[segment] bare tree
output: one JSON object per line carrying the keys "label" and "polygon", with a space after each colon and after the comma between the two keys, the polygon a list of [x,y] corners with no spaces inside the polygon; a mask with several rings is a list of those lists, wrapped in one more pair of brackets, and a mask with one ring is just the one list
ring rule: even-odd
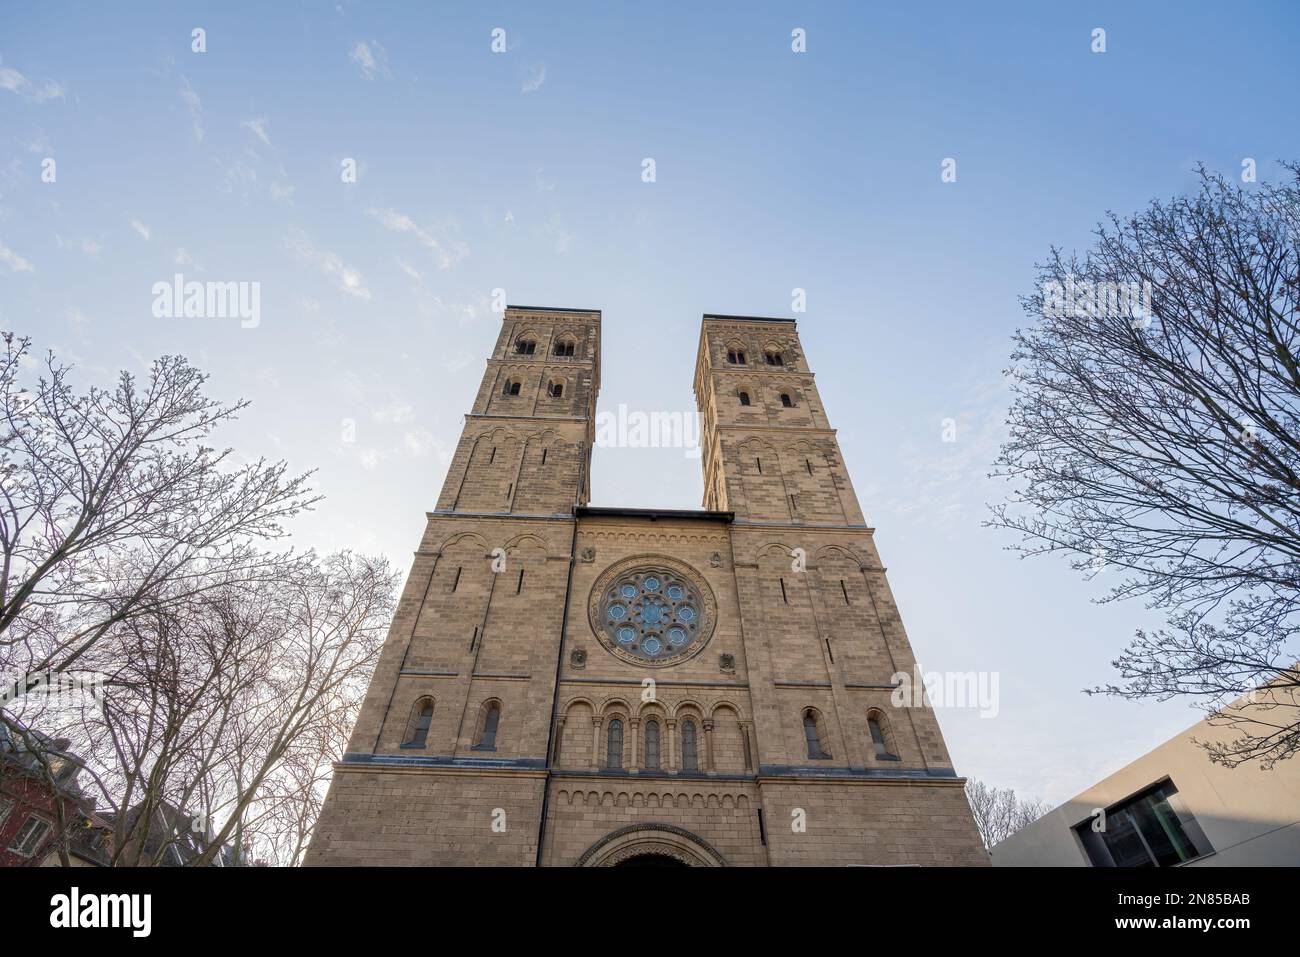
{"label": "bare tree", "polygon": [[1089,690],[1129,698],[1191,696],[1236,735],[1206,746],[1212,759],[1229,766],[1258,758],[1266,768],[1300,748],[1296,639],[1300,556],[1300,166],[1291,166],[1287,182],[1244,189],[1202,169],[1198,193],[1151,206],[1126,220],[1111,214],[1083,259],[1054,252],[1039,269],[1039,289],[1022,302],[1034,326],[1016,332],[1009,373],[1015,398],[1008,420],[1010,432],[994,473],[1014,483],[1008,503],[995,507],[992,525],[1021,532],[1021,555],[1061,552],[1090,577],[1115,569],[1124,575],[1104,600],[1138,597],[1166,614],[1166,627],[1140,632],[1114,663],[1123,682]]}
{"label": "bare tree", "polygon": [[384,560],[341,554],[301,557],[283,581],[207,589],[198,595],[170,602],[109,630],[86,659],[107,676],[97,700],[72,710],[50,707],[38,712],[38,695],[22,700],[24,722],[56,730],[93,780],[99,809],[114,822],[112,865],[206,864],[220,856],[227,865],[254,859],[285,864],[299,863],[328,784],[332,761],[342,752],[382,644],[395,599],[395,577]]}
{"label": "bare tree", "polygon": [[[178,357],[159,359],[142,387],[124,373],[113,391],[73,392],[67,369],[50,356],[33,386],[19,384],[33,362],[27,341],[6,336],[0,372],[0,672],[15,679],[0,689],[0,721],[34,756],[48,782],[58,767],[74,761],[114,830],[112,864],[244,862],[256,854],[288,864],[301,858],[333,761],[345,744],[393,608],[395,579],[386,561],[343,553],[320,558],[258,547],[282,535],[281,522],[315,503],[302,477],[288,478],[285,466],[258,461],[238,467],[204,443],[211,431],[246,405],[221,405],[203,395],[204,376]],[[49,693],[49,677],[90,674],[101,681],[96,696],[73,707]],[[59,819],[60,855],[67,864],[70,825]]]}
{"label": "bare tree", "polygon": [[[0,672],[12,675],[69,671],[112,628],[177,597],[236,580],[274,580],[291,557],[258,549],[256,542],[280,536],[281,522],[313,504],[304,476],[289,477],[284,463],[253,462],[229,468],[230,450],[218,451],[203,444],[214,428],[242,411],[246,403],[222,404],[204,395],[205,376],[178,356],[157,359],[143,385],[124,371],[113,390],[74,391],[69,369],[48,355],[35,384],[23,386],[23,370],[32,363],[29,341],[6,333],[0,363]],[[27,681],[16,680],[4,697],[10,701],[26,694]]]}
{"label": "bare tree", "polygon": [[965,792],[981,837],[987,850],[1046,814],[1050,806],[1039,800],[1018,798],[1012,789],[991,787],[976,779],[970,777],[965,784]]}

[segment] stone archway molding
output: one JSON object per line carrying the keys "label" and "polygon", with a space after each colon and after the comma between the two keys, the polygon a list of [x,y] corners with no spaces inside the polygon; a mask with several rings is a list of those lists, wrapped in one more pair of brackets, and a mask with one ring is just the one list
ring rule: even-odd
{"label": "stone archway molding", "polygon": [[609,833],[597,841],[580,856],[574,865],[581,867],[613,866],[633,857],[644,855],[660,855],[669,857],[689,866],[702,867],[723,867],[728,866],[725,858],[709,843],[688,830],[666,823],[647,822],[623,827]]}

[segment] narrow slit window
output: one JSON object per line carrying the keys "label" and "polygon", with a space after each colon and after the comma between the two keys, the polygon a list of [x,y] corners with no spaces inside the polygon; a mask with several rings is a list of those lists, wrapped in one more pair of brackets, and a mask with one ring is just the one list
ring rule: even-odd
{"label": "narrow slit window", "polygon": [[698,754],[696,726],[693,720],[687,718],[682,725],[682,770],[691,771],[698,771]]}
{"label": "narrow slit window", "polygon": [[847,591],[846,584],[844,580],[840,580],[841,587],[844,600],[845,604],[847,605],[851,604]]}
{"label": "narrow slit window", "polygon": [[660,766],[660,729],[658,721],[653,718],[646,721],[645,734],[645,748],[644,767],[649,770],[658,770]]}
{"label": "narrow slit window", "polygon": [[500,717],[500,705],[493,701],[488,707],[484,715],[483,724],[478,743],[474,746],[474,750],[496,750],[496,740]]}
{"label": "narrow slit window", "polygon": [[516,594],[521,594],[522,588],[524,581],[525,570],[521,568],[518,578],[517,583]]}
{"label": "narrow slit window", "polygon": [[804,713],[803,722],[808,758],[814,760],[822,760],[827,759],[831,756],[824,750],[817,719],[813,712],[809,711]]}
{"label": "narrow slit window", "polygon": [[895,761],[900,759],[889,746],[885,732],[878,717],[868,717],[868,725],[875,754],[878,759]]}
{"label": "narrow slit window", "polygon": [[548,449],[543,448],[542,453],[541,464],[544,465],[546,464]]}
{"label": "narrow slit window", "polygon": [[623,768],[623,721],[617,718],[610,720],[607,736],[606,768]]}
{"label": "narrow slit window", "polygon": [[416,710],[405,744],[411,747],[425,747],[434,709],[434,704],[432,700],[426,698],[417,703]]}
{"label": "narrow slit window", "polygon": [[788,604],[788,597],[783,577],[779,578],[780,586],[783,602]]}
{"label": "narrow slit window", "polygon": [[458,566],[456,570],[453,582],[451,587],[451,591],[454,592],[457,590],[462,571],[462,567]]}

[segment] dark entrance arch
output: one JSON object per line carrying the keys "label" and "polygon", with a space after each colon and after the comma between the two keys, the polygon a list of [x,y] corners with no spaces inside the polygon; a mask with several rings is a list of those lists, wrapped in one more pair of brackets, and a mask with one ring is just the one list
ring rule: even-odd
{"label": "dark entrance arch", "polygon": [[725,858],[705,840],[685,829],[667,823],[643,823],[619,828],[597,841],[578,858],[576,866],[727,866]]}
{"label": "dark entrance arch", "polygon": [[686,862],[667,854],[650,852],[636,854],[618,861],[611,866],[617,867],[687,867]]}

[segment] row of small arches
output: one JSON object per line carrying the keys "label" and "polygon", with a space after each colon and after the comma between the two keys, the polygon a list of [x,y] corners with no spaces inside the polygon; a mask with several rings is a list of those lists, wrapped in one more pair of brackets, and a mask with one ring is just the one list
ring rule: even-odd
{"label": "row of small arches", "polygon": [[748,809],[750,801],[746,795],[688,793],[684,792],[627,792],[570,790],[562,789],[557,792],[557,800],[563,804],[579,804],[589,806],[672,808],[695,808]]}
{"label": "row of small arches", "polygon": [[[803,710],[801,718],[808,760],[831,760],[824,716],[816,708],[808,707]],[[479,710],[472,750],[495,751],[501,716],[501,702],[494,698],[483,702]],[[868,731],[873,752],[878,760],[900,761],[887,716],[877,708],[867,714]],[[436,702],[429,696],[418,698],[413,707],[402,745],[409,748],[425,748]],[[650,716],[643,721],[640,766],[650,770],[662,769],[663,731],[658,717]],[[694,717],[685,717],[679,723],[680,746],[679,760],[681,771],[700,771],[699,731]],[[623,769],[625,750],[625,725],[622,717],[616,715],[608,719],[606,731],[606,750],[603,767],[611,769]],[[746,768],[752,767],[748,733],[742,730]]]}
{"label": "row of small arches", "polygon": [[[554,339],[551,355],[558,357],[574,357],[577,349],[577,338],[567,334]],[[518,337],[514,342],[514,355],[528,356],[536,354],[537,339],[530,334]]]}
{"label": "row of small arches", "polygon": [[[403,748],[425,748],[435,709],[435,699],[430,696],[423,696],[414,703],[402,743]],[[484,702],[479,709],[472,750],[481,751],[495,751],[502,712],[500,700],[493,698]]]}
{"label": "row of small arches", "polygon": [[[816,708],[804,708],[801,718],[807,758],[811,760],[831,760],[834,756],[830,753],[823,715]],[[878,709],[871,709],[867,716],[868,733],[872,750],[877,760],[892,761],[901,760],[886,716]]]}
{"label": "row of small arches", "polygon": [[[780,349],[770,348],[763,351],[763,361],[765,365],[777,367],[785,367],[785,355]],[[727,349],[727,363],[734,365],[748,365],[748,359],[746,351],[739,347],[732,347]]]}
{"label": "row of small arches", "polygon": [[[752,405],[750,393],[747,390],[741,389],[737,391],[737,396],[739,403],[742,407],[748,407]],[[782,407],[791,408],[795,408],[795,403],[790,393],[786,392],[782,392],[779,397]]]}
{"label": "row of small arches", "polygon": [[[566,384],[566,379],[558,377],[553,377],[547,381],[546,394],[552,398],[560,398],[564,395]],[[503,384],[502,395],[506,397],[515,397],[521,395],[522,379],[515,377],[508,377]]]}

